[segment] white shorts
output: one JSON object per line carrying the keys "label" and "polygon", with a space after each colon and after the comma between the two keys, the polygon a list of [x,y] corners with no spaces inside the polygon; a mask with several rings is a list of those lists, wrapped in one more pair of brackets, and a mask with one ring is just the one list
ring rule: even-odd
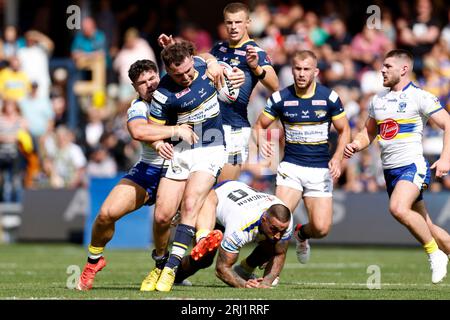
{"label": "white shorts", "polygon": [[251,127],[235,128],[228,125],[223,125],[226,146],[225,163],[236,164],[242,164],[247,160],[248,156],[248,145],[251,133]]}
{"label": "white shorts", "polygon": [[223,146],[217,146],[197,148],[193,149],[185,148],[186,145],[180,147],[177,145],[174,149],[174,156],[172,160],[168,161],[169,165],[165,177],[176,180],[186,180],[189,176],[190,173],[198,171],[204,171],[211,174],[213,177],[217,177],[224,164],[224,155],[225,151]]}
{"label": "white shorts", "polygon": [[321,168],[305,167],[286,162],[281,162],[278,167],[277,173],[276,184],[278,186],[286,186],[301,191],[304,197],[332,197],[333,185],[333,181],[328,168]]}

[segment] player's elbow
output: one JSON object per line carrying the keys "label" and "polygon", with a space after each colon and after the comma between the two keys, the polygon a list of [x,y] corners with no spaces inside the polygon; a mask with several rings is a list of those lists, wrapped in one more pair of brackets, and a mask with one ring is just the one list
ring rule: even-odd
{"label": "player's elbow", "polygon": [[144,139],[144,135],[142,129],[141,131],[139,127],[131,127],[133,128],[129,128],[129,132],[131,137],[135,140],[142,141]]}

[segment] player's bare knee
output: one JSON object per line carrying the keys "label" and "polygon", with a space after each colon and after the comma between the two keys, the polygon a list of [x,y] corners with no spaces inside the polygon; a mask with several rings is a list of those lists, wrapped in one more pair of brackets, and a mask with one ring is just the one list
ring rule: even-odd
{"label": "player's bare knee", "polygon": [[321,227],[313,231],[314,238],[318,239],[323,238],[325,238],[328,234],[330,230],[330,228],[328,227]]}
{"label": "player's bare knee", "polygon": [[172,219],[172,215],[167,212],[163,212],[159,211],[161,212],[155,212],[154,217],[154,222],[157,226],[162,227],[170,227],[170,226]]}
{"label": "player's bare knee", "polygon": [[405,207],[397,204],[390,204],[389,209],[394,218],[401,222],[405,221],[409,210]]}
{"label": "player's bare knee", "polygon": [[116,215],[111,207],[103,206],[102,206],[99,213],[96,218],[96,222],[102,225],[107,225],[113,223],[117,220]]}
{"label": "player's bare knee", "polygon": [[184,218],[191,219],[195,219],[197,213],[195,209],[196,208],[197,200],[194,196],[191,196],[187,195],[184,201],[182,213]]}
{"label": "player's bare knee", "polygon": [[323,238],[327,236],[330,230],[330,225],[328,224],[321,224],[314,226],[312,229],[313,237],[319,239],[319,238]]}

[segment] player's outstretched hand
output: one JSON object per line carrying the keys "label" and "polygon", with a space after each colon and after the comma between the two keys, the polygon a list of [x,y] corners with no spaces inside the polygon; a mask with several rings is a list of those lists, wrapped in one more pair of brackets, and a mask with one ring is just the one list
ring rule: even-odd
{"label": "player's outstretched hand", "polygon": [[245,287],[246,288],[271,288],[271,285],[264,282],[263,283],[263,278],[260,278],[256,279],[251,279],[247,280]]}
{"label": "player's outstretched hand", "polygon": [[169,143],[165,142],[161,142],[156,146],[156,150],[161,157],[166,160],[171,160],[173,157],[174,152],[173,150],[173,146]]}
{"label": "player's outstretched hand", "polygon": [[197,143],[199,139],[199,138],[195,132],[193,131],[191,126],[186,124],[183,124],[177,127],[177,136],[183,140],[191,145]]}
{"label": "player's outstretched hand", "polygon": [[354,154],[355,153],[359,151],[359,145],[354,142],[347,144],[344,150],[344,157],[350,159]]}
{"label": "player's outstretched hand", "polygon": [[430,168],[431,170],[436,169],[436,177],[443,177],[447,175],[448,175],[450,168],[450,163],[440,158],[435,162],[433,164]]}
{"label": "player's outstretched hand", "polygon": [[175,42],[175,41],[172,36],[173,35],[168,36],[164,33],[160,35],[157,40],[160,47],[164,48],[170,44],[176,43]]}
{"label": "player's outstretched hand", "polygon": [[236,67],[233,67],[232,72],[227,74],[227,76],[234,88],[238,88],[242,86],[245,82],[245,73],[240,69]]}
{"label": "player's outstretched hand", "polygon": [[256,48],[250,45],[249,44],[246,48],[246,58],[248,66],[252,69],[253,69],[257,68],[259,60],[259,57],[257,53]]}

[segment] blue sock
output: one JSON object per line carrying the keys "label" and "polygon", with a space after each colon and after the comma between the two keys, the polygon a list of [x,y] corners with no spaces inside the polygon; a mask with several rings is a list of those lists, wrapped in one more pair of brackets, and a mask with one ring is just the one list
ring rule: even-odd
{"label": "blue sock", "polygon": [[172,244],[172,249],[166,267],[174,269],[178,267],[187,249],[192,242],[195,235],[195,227],[183,224],[178,224],[175,235],[174,240]]}

